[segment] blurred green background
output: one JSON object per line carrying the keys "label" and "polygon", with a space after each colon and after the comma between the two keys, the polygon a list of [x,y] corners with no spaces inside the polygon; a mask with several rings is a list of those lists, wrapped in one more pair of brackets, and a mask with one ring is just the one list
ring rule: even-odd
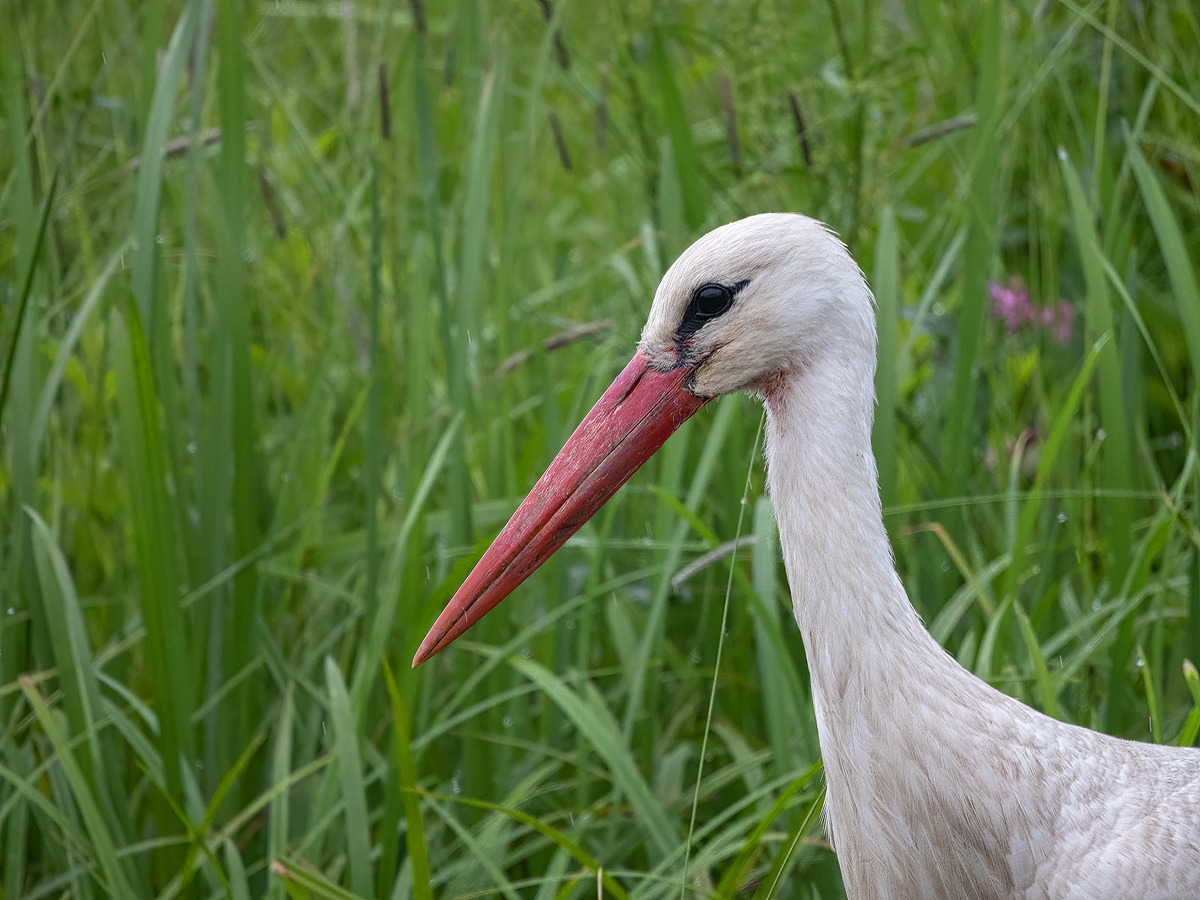
{"label": "blurred green background", "polygon": [[659,276],[678,252],[708,228],[753,212],[789,209],[824,219],[845,238],[877,292],[881,337],[876,436],[887,525],[912,600],[942,644],[981,677],[1053,716],[1140,740],[1193,744],[1200,722],[1200,603],[1197,444],[1200,356],[1200,28],[1192,1],[598,2],[527,0],[420,3],[199,0],[6,0],[0,7],[0,860],[2,897],[842,897],[836,863],[820,828],[821,775],[811,702],[763,484],[758,405],[732,396],[699,415],[542,571],[452,649],[414,672],[408,662],[438,610],[633,347]]}

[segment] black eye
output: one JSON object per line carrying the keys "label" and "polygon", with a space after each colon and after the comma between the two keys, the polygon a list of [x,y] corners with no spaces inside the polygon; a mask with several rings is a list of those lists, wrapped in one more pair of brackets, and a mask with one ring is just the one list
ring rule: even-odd
{"label": "black eye", "polygon": [[750,282],[746,280],[731,286],[713,282],[703,284],[694,291],[678,331],[678,339],[686,339],[697,332],[706,322],[721,315],[730,309],[737,295]]}
{"label": "black eye", "polygon": [[697,315],[704,318],[712,318],[720,315],[729,309],[734,299],[734,294],[731,289],[723,285],[715,283],[709,283],[702,286],[695,291],[690,305]]}

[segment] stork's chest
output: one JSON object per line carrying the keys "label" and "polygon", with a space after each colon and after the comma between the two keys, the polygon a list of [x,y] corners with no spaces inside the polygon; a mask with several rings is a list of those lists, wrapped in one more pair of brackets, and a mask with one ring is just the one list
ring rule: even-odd
{"label": "stork's chest", "polygon": [[1028,743],[1018,721],[1009,721],[1011,699],[994,704],[990,692],[956,703],[926,682],[910,682],[887,689],[863,683],[854,674],[838,686],[836,698],[814,685],[827,781],[826,815],[851,900],[874,898],[1026,898],[1053,844],[1049,831],[1032,823],[1053,818],[1055,787],[1047,785],[1039,748]]}
{"label": "stork's chest", "polygon": [[949,701],[944,692],[892,690],[874,698],[862,683],[842,707],[825,709],[820,725],[828,788],[825,812],[850,900],[919,900],[973,898],[984,900],[1105,900],[1116,896],[1167,899],[1200,896],[1200,752],[1120,741],[1049,719],[976,681]]}

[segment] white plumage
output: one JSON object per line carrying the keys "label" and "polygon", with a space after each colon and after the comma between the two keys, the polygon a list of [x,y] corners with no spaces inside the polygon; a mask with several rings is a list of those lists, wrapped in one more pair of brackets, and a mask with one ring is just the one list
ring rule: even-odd
{"label": "white plumage", "polygon": [[[1149,898],[1200,898],[1200,751],[1123,741],[1050,719],[990,687],[960,666],[926,632],[898,577],[881,516],[876,464],[871,450],[876,342],[873,297],[860,271],[841,242],[814,219],[773,213],[719,227],[692,245],[665,274],[656,295],[637,356],[585,421],[477,568],[431,631],[416,661],[435,653],[512,589],[588,518],[627,475],[707,398],[746,389],[766,401],[768,476],[796,618],[806,650],[827,782],[826,816],[850,900],[993,900]],[[733,301],[716,315],[696,314],[721,298],[714,286],[727,288]],[[648,418],[671,417],[666,433],[643,436]],[[630,416],[622,411],[644,394],[657,405]],[[632,461],[617,456],[640,442],[647,452]],[[548,536],[531,551],[530,535]]]}

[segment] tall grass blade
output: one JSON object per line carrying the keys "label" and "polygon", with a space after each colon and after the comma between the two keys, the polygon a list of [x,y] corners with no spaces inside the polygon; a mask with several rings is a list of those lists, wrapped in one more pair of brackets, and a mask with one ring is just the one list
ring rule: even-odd
{"label": "tall grass blade", "polygon": [[371,849],[364,777],[356,723],[346,686],[335,661],[327,657],[325,661],[326,686],[340,781],[340,796],[345,808],[345,843],[350,865],[350,889],[364,897],[371,894]]}
{"label": "tall grass blade", "polygon": [[[1098,362],[1100,428],[1102,432],[1100,483],[1111,494],[1104,502],[1103,528],[1114,586],[1122,583],[1130,567],[1130,538],[1135,510],[1128,494],[1136,485],[1124,379],[1116,340],[1102,349]],[[1092,212],[1077,174],[1064,153],[1060,153],[1060,161],[1069,198],[1087,291],[1087,327],[1092,338],[1111,332],[1116,338],[1107,281],[1104,274],[1103,255]],[[1107,724],[1114,731],[1122,732],[1128,723],[1132,699],[1125,669],[1133,649],[1133,622],[1124,622],[1113,649]]]}
{"label": "tall grass blade", "polygon": [[[384,667],[385,682],[391,703],[395,740],[395,759],[398,776],[398,787],[403,807],[406,827],[405,842],[412,871],[412,896],[418,900],[433,900],[431,881],[431,869],[418,797],[417,770],[412,750],[409,713],[389,666],[385,662]],[[381,897],[388,885],[379,884],[379,893]]]}
{"label": "tall grass blade", "polygon": [[[391,636],[401,590],[400,580],[408,557],[412,535],[419,523],[431,494],[446,465],[456,441],[461,435],[461,417],[456,417],[445,429],[426,465],[415,491],[409,499],[403,520],[384,569],[378,606],[372,618],[363,652],[358,655],[351,690],[357,717],[361,720],[365,713],[365,706],[386,645]],[[415,646],[415,640],[420,636],[413,631],[406,631],[404,649]]]}
{"label": "tall grass blade", "polygon": [[[1125,494],[1134,487],[1132,463],[1133,459],[1124,400],[1125,395],[1117,343],[1115,339],[1102,349],[1098,361],[1100,424],[1104,431],[1102,483],[1107,490]],[[1087,288],[1087,317],[1089,333],[1094,341],[1107,332],[1116,335],[1107,280],[1104,275],[1103,254],[1095,227],[1093,215],[1076,171],[1064,155],[1060,160],[1074,218],[1075,231]],[[1128,566],[1129,535],[1133,516],[1132,504],[1115,498],[1107,501],[1108,513],[1104,518],[1111,524],[1106,529],[1118,579],[1123,578]]]}
{"label": "tall grass blade", "polygon": [[[218,196],[215,347],[218,364],[225,369],[229,393],[215,398],[214,440],[204,452],[227,455],[232,465],[231,497],[233,558],[247,558],[261,543],[258,457],[256,447],[257,429],[252,375],[250,318],[245,289],[246,216],[249,193],[249,173],[246,157],[245,37],[241,5],[234,0],[217,0],[216,32],[218,53],[217,98],[222,134],[219,163],[220,190]],[[254,660],[260,598],[256,566],[246,566],[234,576],[232,604],[225,610],[221,665],[227,677],[246,668]],[[229,713],[222,725],[230,734],[225,746],[231,749],[243,747],[259,724],[259,681],[252,676],[229,701]],[[223,766],[232,765],[232,759],[224,759]]]}
{"label": "tall grass blade", "polygon": [[252,896],[246,870],[244,864],[236,846],[232,841],[226,841],[223,845],[225,855],[229,894],[230,900],[251,900]]}
{"label": "tall grass blade", "polygon": [[[487,883],[489,888],[486,892],[495,895],[503,896],[507,900],[522,900],[516,887],[497,860],[497,855],[486,826],[473,831],[439,805],[434,805],[434,810],[439,813],[448,828],[460,842],[465,855],[477,862],[479,874],[468,879],[473,883]],[[465,891],[456,889],[452,886],[450,894],[461,896]]]}
{"label": "tall grass blade", "polygon": [[[468,146],[466,164],[466,185],[462,211],[462,230],[455,309],[448,325],[447,384],[450,401],[455,414],[469,416],[472,406],[470,387],[474,370],[473,338],[479,334],[478,308],[485,262],[484,255],[498,130],[506,89],[506,65],[504,53],[500,53],[492,69],[482,81],[473,131],[474,139]],[[471,542],[472,525],[465,443],[460,436],[456,442],[447,473],[452,542],[462,545]]]}
{"label": "tall grass blade", "polygon": [[1191,697],[1192,707],[1174,743],[1178,746],[1193,746],[1197,735],[1200,731],[1200,673],[1190,660],[1185,660],[1183,666],[1184,675]]}
{"label": "tall grass blade", "polygon": [[197,4],[189,3],[184,6],[166,49],[157,77],[147,82],[155,85],[149,108],[142,145],[134,211],[134,232],[136,251],[133,261],[132,285],[135,301],[154,355],[156,375],[166,375],[166,330],[168,319],[158,294],[159,265],[158,232],[167,137],[181,83],[186,73],[188,52],[193,43]]}
{"label": "tall grass blade", "polygon": [[786,789],[781,792],[747,837],[736,859],[727,869],[716,891],[716,897],[732,900],[748,880],[752,859],[760,851],[762,840],[768,830],[783,813],[800,790],[808,785],[812,778],[822,771],[822,765],[817,761],[803,775],[792,780]]}
{"label": "tall grass blade", "polygon": [[[381,412],[382,371],[380,340],[380,309],[382,298],[382,258],[383,226],[381,209],[379,160],[372,158],[372,192],[370,230],[368,341],[366,420],[363,437],[365,478],[364,493],[365,544],[364,551],[364,584],[365,602],[368,608],[378,610],[381,604],[380,587],[381,554],[379,536],[379,499],[382,461]],[[354,682],[360,675],[356,668],[351,683],[351,695],[354,695]],[[357,700],[355,705],[356,721],[363,722]],[[390,616],[385,626],[390,630]]]}
{"label": "tall grass blade", "polygon": [[367,900],[371,895],[358,893],[344,889],[326,878],[322,874],[303,864],[284,859],[272,861],[270,869],[273,879],[278,879],[284,886],[289,896],[295,900],[311,900],[315,897],[327,900]]}
{"label": "tall grass blade", "polygon": [[[1152,224],[1167,271],[1185,337],[1193,375],[1193,384],[1200,376],[1200,288],[1179,221],[1172,211],[1162,188],[1127,128],[1125,134],[1127,155]],[[1200,551],[1193,554],[1193,564],[1188,596],[1188,615],[1185,636],[1186,652],[1194,659],[1200,659]],[[1195,508],[1200,509],[1200,479],[1197,479],[1194,497]],[[1193,422],[1193,435],[1200,434],[1200,422]]]}
{"label": "tall grass blade", "polygon": [[1160,711],[1162,707],[1160,699],[1161,689],[1143,647],[1139,642],[1135,649],[1139,664],[1142,670],[1143,682],[1146,693],[1152,739],[1154,743],[1162,744],[1161,718]]}
{"label": "tall grass blade", "polygon": [[146,660],[160,721],[159,750],[165,766],[167,786],[172,798],[182,799],[182,763],[193,758],[193,737],[190,724],[192,697],[190,653],[185,638],[188,632],[187,620],[180,605],[179,552],[167,483],[151,357],[136,306],[128,305],[126,317],[113,309],[109,322],[122,451],[131,503],[130,508],[141,586],[141,608],[146,630]]}
{"label": "tall grass blade", "polygon": [[1018,583],[1025,569],[1024,562],[1028,545],[1032,539],[1034,528],[1039,519],[1045,499],[1045,489],[1068,431],[1073,421],[1086,388],[1103,350],[1111,341],[1109,333],[1102,333],[1085,359],[1066,397],[1055,416],[1046,440],[1039,455],[1038,468],[1027,498],[1022,506],[1013,543],[1009,550],[1011,560],[1001,587],[1001,599],[1008,600],[1015,596]]}
{"label": "tall grass blade", "polygon": [[[271,783],[275,785],[285,785],[291,772],[293,751],[293,735],[295,708],[295,686],[290,682],[285,689],[275,727],[275,735],[271,766]],[[268,815],[268,848],[270,859],[281,859],[288,850],[290,831],[290,791],[280,790],[270,801]],[[283,884],[273,879],[268,884],[268,896],[274,900],[281,898],[284,892]]]}
{"label": "tall grass blade", "polygon": [[54,203],[59,174],[55,171],[43,202],[31,249],[27,260],[23,261],[24,269],[21,274],[16,313],[8,326],[11,330],[8,347],[5,353],[3,376],[0,382],[0,417],[3,416],[11,384],[18,340],[24,328],[29,298],[32,291],[34,275]]}
{"label": "tall grass blade", "polygon": [[111,828],[121,837],[121,828],[107,778],[112,772],[96,725],[102,708],[100,690],[93,672],[94,663],[89,646],[86,627],[67,561],[44,520],[34,510],[25,507],[33,525],[34,557],[41,587],[44,621],[57,670],[68,722],[72,734],[84,739],[86,752],[79,764]]}
{"label": "tall grass blade", "polygon": [[786,605],[781,603],[777,588],[779,558],[778,533],[770,502],[765,496],[755,500],[752,527],[755,540],[751,553],[752,575],[757,601],[750,606],[755,625],[755,656],[761,687],[765,721],[777,771],[793,771],[799,763],[791,743],[802,737],[807,753],[815,752],[816,746],[808,722],[802,723],[800,709],[806,688],[799,676],[787,651],[783,629],[791,624],[780,620],[786,615]]}
{"label": "tall grass blade", "polygon": [[994,178],[1003,74],[1001,70],[1002,10],[1000,4],[986,4],[980,9],[979,32],[981,42],[976,97],[977,123],[972,151],[967,202],[967,232],[958,323],[956,357],[946,432],[946,468],[949,474],[947,487],[954,496],[964,493],[975,446],[974,435],[977,393],[976,369],[983,332],[987,282],[995,248],[996,208]]}
{"label": "tall grass blade", "polygon": [[[63,382],[64,374],[85,328],[99,305],[110,280],[120,267],[131,242],[127,240],[118,245],[105,266],[96,277],[82,301],[67,330],[59,342],[53,363],[47,375],[38,398],[30,428],[31,452],[35,457],[39,455],[51,410]],[[0,399],[0,415],[4,404]]]}
{"label": "tall grass blade", "polygon": [[1062,719],[1063,711],[1059,704],[1052,679],[1049,672],[1045,657],[1039,645],[1037,636],[1026,612],[1017,604],[1015,610],[1025,647],[1033,667],[1043,710],[1053,718]]}
{"label": "tall grass blade", "polygon": [[[33,375],[35,331],[26,318],[33,282],[57,188],[58,175],[56,171],[43,203],[34,231],[27,227],[19,230],[18,262],[21,267],[16,314],[4,325],[12,329],[5,354],[0,385],[0,429],[4,428],[11,387],[15,376],[21,381],[7,419],[11,444],[10,475],[11,507],[8,511],[11,526],[0,547],[7,564],[7,570],[2,577],[6,583],[4,606],[0,607],[0,684],[11,684],[20,673],[35,663],[30,656],[36,651],[13,619],[17,614],[36,615],[39,601],[31,547],[30,527],[23,506],[37,501],[37,447],[28,424],[34,413],[30,408],[36,385]],[[12,81],[6,80],[6,108],[19,113],[25,106],[15,83],[16,75],[7,68],[14,64],[10,59],[3,70]],[[24,142],[24,128],[13,128],[13,140],[19,155],[15,173],[20,178],[31,178]],[[20,192],[32,216],[32,183],[23,182]],[[0,697],[0,717],[7,720],[8,704]]]}
{"label": "tall grass blade", "polygon": [[691,134],[691,125],[676,80],[661,26],[653,30],[650,46],[650,56],[659,91],[665,128],[671,144],[672,156],[681,191],[688,229],[695,231],[705,222],[708,202],[707,193],[701,177],[702,168]]}
{"label": "tall grass blade", "polygon": [[124,863],[117,854],[117,844],[85,775],[74,757],[66,737],[59,728],[52,713],[29,676],[24,674],[19,679],[22,692],[51,745],[77,805],[89,838],[92,851],[103,877],[99,884],[113,897],[136,897]]}
{"label": "tall grass blade", "polygon": [[754,895],[754,900],[767,900],[777,895],[780,883],[785,880],[796,859],[795,850],[802,839],[817,820],[823,807],[826,792],[824,787],[796,820],[781,845],[765,877],[761,880],[759,888]]}
{"label": "tall grass blade", "polygon": [[[754,469],[753,463],[747,469],[734,538],[734,549],[730,558],[730,571],[727,579],[713,664],[713,676],[709,692],[703,735],[701,742],[693,799],[680,882],[680,897],[685,896],[693,841],[695,833],[705,763],[708,757],[708,745],[713,726],[713,717],[720,680],[721,663],[728,627],[730,600],[737,571],[736,549],[742,534]],[[755,442],[755,452],[762,433],[762,421],[766,416],[760,418],[759,432]]]}
{"label": "tall grass blade", "polygon": [[[16,796],[9,799],[0,815],[0,825],[3,825],[3,856],[4,864],[3,889],[5,897],[18,897],[22,892],[22,886],[25,882],[27,867],[31,854],[29,827],[30,821],[30,804]],[[11,749],[8,757],[16,756],[15,748]],[[16,779],[20,779],[20,775],[16,775]]]}

